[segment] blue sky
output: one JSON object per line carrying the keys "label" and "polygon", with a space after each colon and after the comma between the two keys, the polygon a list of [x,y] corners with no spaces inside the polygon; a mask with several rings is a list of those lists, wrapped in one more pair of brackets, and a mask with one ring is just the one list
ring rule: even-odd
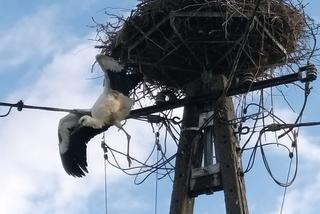
{"label": "blue sky", "polygon": [[[137,2],[133,0],[127,1],[99,0],[61,1],[34,1],[0,0],[0,102],[16,102],[21,99],[27,104],[63,107],[68,108],[89,108],[101,92],[102,79],[91,79],[102,74],[98,69],[90,73],[91,66],[98,51],[93,48],[95,43],[91,41],[95,36],[95,29],[87,27],[92,24],[91,17],[103,23],[105,16],[101,10],[107,7],[124,8],[131,9]],[[20,112],[14,110],[7,118],[0,118],[0,160],[1,164],[0,179],[0,213],[11,214],[31,213],[36,214],[52,213],[57,214],[71,214],[104,213],[104,174],[102,154],[99,143],[102,136],[97,136],[88,146],[88,160],[90,173],[87,177],[80,179],[67,176],[63,170],[58,152],[57,125],[64,113],[52,113],[27,110]],[[317,214],[319,209],[320,193],[320,127],[302,129],[299,136],[299,169],[298,176],[294,184],[288,188],[283,214]],[[155,192],[154,177],[150,177],[145,183],[139,186],[134,185],[134,177],[127,176],[112,167],[107,167],[109,213],[119,213],[148,214],[153,213]],[[279,213],[283,189],[275,184],[267,174],[258,155],[257,161],[253,169],[245,177],[249,207],[252,213],[267,214]],[[132,136],[132,154],[141,159],[145,158],[152,147],[154,140],[152,130],[141,122],[129,121],[126,127]],[[195,214],[220,213],[224,213],[223,193],[216,193],[210,196],[201,196],[196,199]],[[313,83],[313,90],[304,117],[304,121],[320,121],[319,100],[320,96],[319,79]],[[159,196],[158,214],[168,213],[172,182],[168,179],[159,181]],[[268,150],[268,157],[278,176],[283,179],[288,167],[288,159],[286,154]],[[114,128],[107,132],[107,139],[111,145],[125,151],[125,137]],[[284,89],[289,100],[299,109],[303,96],[297,88]],[[288,121],[294,121],[296,114],[279,100],[278,113]],[[307,10],[310,16],[319,20],[320,1],[311,0]],[[0,108],[0,114],[5,112],[6,108]],[[126,160],[122,159],[121,164],[126,165]]]}

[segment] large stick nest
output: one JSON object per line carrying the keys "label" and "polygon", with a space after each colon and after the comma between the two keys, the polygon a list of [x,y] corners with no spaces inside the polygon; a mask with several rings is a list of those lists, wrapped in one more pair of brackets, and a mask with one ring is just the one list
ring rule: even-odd
{"label": "large stick nest", "polygon": [[278,0],[261,0],[258,5],[257,0],[217,0],[213,1],[203,0],[146,0],[141,2],[125,21],[118,17],[119,23],[115,25],[103,25],[107,37],[104,41],[104,52],[112,56],[133,69],[143,73],[148,81],[176,88],[181,90],[189,83],[197,79],[206,79],[211,75],[223,74],[227,76],[241,76],[245,72],[252,72],[256,78],[263,76],[265,72],[271,68],[301,59],[305,54],[306,49],[301,41],[306,37],[306,22],[303,11],[292,5],[288,1]]}

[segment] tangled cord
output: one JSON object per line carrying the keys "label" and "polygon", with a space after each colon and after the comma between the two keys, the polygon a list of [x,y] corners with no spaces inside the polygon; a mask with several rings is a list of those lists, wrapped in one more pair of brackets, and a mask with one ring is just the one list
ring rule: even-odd
{"label": "tangled cord", "polygon": [[[297,138],[297,134],[294,134],[294,141],[292,141],[291,145],[291,149],[287,146],[283,144],[277,143],[269,143],[263,144],[261,138],[264,133],[269,131],[273,131],[272,129],[268,131],[268,126],[265,126],[259,133],[259,135],[255,145],[252,147],[244,149],[247,150],[252,150],[247,166],[243,173],[245,173],[249,172],[252,168],[254,164],[257,150],[260,149],[262,159],[265,167],[268,173],[272,179],[275,183],[282,187],[287,187],[291,185],[294,181],[296,177],[298,169],[298,157]],[[295,167],[293,175],[291,179],[287,178],[287,180],[285,183],[278,180],[274,175],[271,169],[265,152],[264,147],[269,146],[271,146],[274,145],[280,146],[284,148],[288,151],[290,160],[290,165],[289,169],[291,172],[291,168],[292,160],[295,155]]]}

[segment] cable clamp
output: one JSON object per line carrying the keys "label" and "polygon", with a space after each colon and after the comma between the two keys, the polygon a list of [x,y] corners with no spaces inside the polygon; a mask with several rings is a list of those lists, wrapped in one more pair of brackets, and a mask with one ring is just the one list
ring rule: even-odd
{"label": "cable clamp", "polygon": [[317,69],[315,65],[313,64],[309,64],[305,66],[299,68],[299,76],[300,80],[303,84],[305,82],[310,82],[316,80],[317,78]]}
{"label": "cable clamp", "polygon": [[18,111],[22,111],[24,106],[24,104],[22,100],[20,100],[16,105]]}

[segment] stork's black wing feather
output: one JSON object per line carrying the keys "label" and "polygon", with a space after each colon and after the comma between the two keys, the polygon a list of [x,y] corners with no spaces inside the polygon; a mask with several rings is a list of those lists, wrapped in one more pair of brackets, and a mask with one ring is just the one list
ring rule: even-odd
{"label": "stork's black wing feather", "polygon": [[58,133],[59,137],[59,145],[60,153],[62,164],[66,172],[70,175],[76,177],[80,177],[85,176],[85,173],[88,173],[87,167],[86,154],[87,143],[95,136],[100,133],[108,129],[111,126],[107,126],[102,129],[94,129],[90,127],[85,127],[80,125],[78,121],[85,113],[71,113],[66,116],[60,120]]}
{"label": "stork's black wing feather", "polygon": [[133,73],[127,74],[125,70],[118,72],[108,71],[108,75],[110,83],[110,88],[112,89],[120,92],[127,96],[128,96],[130,91],[135,88],[138,84],[140,82],[143,80],[143,75],[140,73]]}
{"label": "stork's black wing feather", "polygon": [[85,176],[85,173],[88,173],[87,166],[86,155],[86,151],[87,147],[86,144],[95,136],[106,130],[108,128],[102,129],[95,129],[88,127],[79,126],[71,132],[70,139],[69,147],[67,151],[63,154],[61,156],[62,161],[64,169],[68,174],[76,177],[80,177]]}
{"label": "stork's black wing feather", "polygon": [[[108,129],[111,126],[106,126],[102,129],[96,129],[89,127],[85,127],[79,124],[79,120],[83,115],[90,114],[90,111],[84,112],[78,111],[80,112],[71,113],[66,116],[60,120],[58,132],[59,138],[59,147],[62,164],[66,172],[70,175],[76,177],[80,177],[85,176],[85,173],[88,173],[87,167],[86,154],[87,143],[95,136],[100,133]],[[139,73],[132,73],[128,74],[124,69],[123,71],[119,72],[108,71],[108,74],[110,82],[110,88],[118,91],[128,96],[130,91],[136,87],[143,79],[143,75]]]}

